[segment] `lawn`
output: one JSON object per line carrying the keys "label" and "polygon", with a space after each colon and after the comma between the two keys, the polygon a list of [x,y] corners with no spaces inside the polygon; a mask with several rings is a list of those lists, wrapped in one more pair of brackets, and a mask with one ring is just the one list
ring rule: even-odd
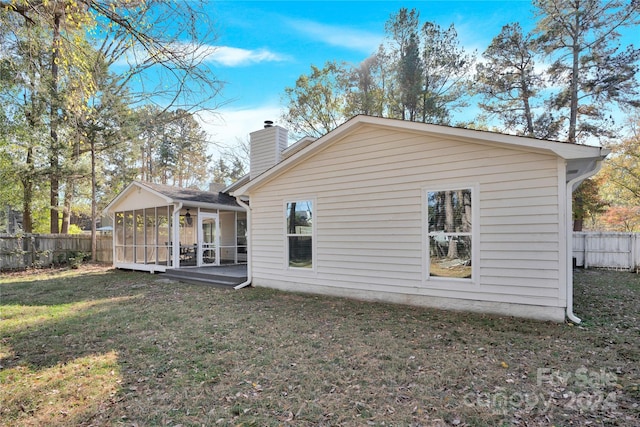
{"label": "lawn", "polygon": [[640,425],[640,329],[639,324],[640,276],[628,272],[576,271],[576,312],[585,321],[579,326],[315,296],[251,288],[235,291],[171,282],[158,275],[118,271],[96,266],[84,266],[79,269],[6,274],[0,278],[0,426],[108,425],[137,426],[267,425],[434,426]]}

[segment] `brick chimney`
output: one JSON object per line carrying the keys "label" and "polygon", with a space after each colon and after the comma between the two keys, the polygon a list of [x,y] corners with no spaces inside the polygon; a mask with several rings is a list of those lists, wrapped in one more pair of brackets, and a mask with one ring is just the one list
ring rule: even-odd
{"label": "brick chimney", "polygon": [[282,160],[282,152],[287,148],[288,140],[287,136],[288,132],[286,129],[279,126],[274,126],[272,121],[265,121],[263,129],[250,133],[250,179],[253,179],[278,163]]}

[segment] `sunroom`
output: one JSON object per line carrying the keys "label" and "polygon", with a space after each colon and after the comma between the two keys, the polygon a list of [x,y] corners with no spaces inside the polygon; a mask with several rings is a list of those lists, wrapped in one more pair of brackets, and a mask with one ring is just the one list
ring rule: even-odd
{"label": "sunroom", "polygon": [[113,251],[114,267],[118,268],[156,272],[189,267],[200,267],[247,263],[246,211],[232,197],[224,193],[188,189],[144,182],[134,181],[104,209],[113,221]]}

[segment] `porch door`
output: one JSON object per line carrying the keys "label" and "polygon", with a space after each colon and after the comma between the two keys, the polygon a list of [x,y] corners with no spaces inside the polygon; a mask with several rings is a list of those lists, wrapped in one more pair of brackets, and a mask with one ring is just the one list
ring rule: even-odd
{"label": "porch door", "polygon": [[197,266],[218,265],[220,256],[219,249],[219,220],[217,214],[205,213],[200,213],[198,218],[199,226],[199,231],[197,257]]}

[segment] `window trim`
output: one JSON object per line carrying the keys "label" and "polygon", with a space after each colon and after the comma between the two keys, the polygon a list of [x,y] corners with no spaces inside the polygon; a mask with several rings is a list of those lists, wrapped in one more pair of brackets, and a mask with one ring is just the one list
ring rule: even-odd
{"label": "window trim", "polygon": [[[300,197],[291,197],[283,200],[282,206],[283,218],[283,252],[284,256],[283,263],[285,269],[290,271],[299,272],[315,272],[317,264],[316,234],[317,226],[317,204],[316,197],[302,196]],[[310,235],[312,240],[311,245],[312,256],[311,259],[312,267],[294,267],[289,265],[289,236],[302,236],[288,233],[287,220],[287,208],[288,204],[293,202],[297,203],[302,202],[311,202],[312,206],[311,212],[313,221],[312,226],[312,232]]]}
{"label": "window trim", "polygon": [[[423,282],[426,286],[439,287],[446,289],[450,289],[454,288],[458,285],[463,289],[468,289],[469,286],[478,286],[479,282],[480,268],[479,264],[480,256],[480,205],[479,196],[480,192],[478,183],[464,183],[456,182],[449,185],[438,183],[435,185],[430,185],[422,187],[422,242],[423,254],[422,258],[423,262]],[[428,207],[428,194],[431,192],[454,191],[470,189],[471,193],[471,236],[471,278],[461,278],[434,276],[430,276],[429,216]]]}

